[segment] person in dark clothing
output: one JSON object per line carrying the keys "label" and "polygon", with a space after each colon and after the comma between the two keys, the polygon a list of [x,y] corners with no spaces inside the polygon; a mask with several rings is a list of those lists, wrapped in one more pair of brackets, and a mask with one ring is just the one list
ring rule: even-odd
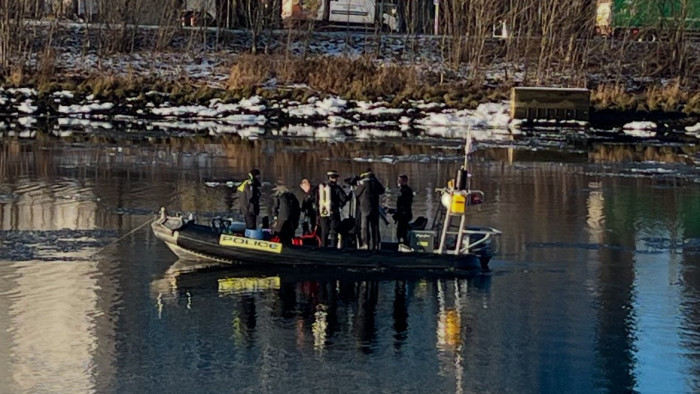
{"label": "person in dark clothing", "polygon": [[252,169],[248,175],[248,179],[243,182],[238,188],[237,191],[243,193],[239,199],[239,209],[244,218],[246,225],[246,229],[257,229],[257,217],[260,211],[260,201],[261,193],[260,189],[261,185],[261,172],[257,169]]}
{"label": "person in dark clothing", "polygon": [[341,222],[340,211],[346,203],[348,198],[345,192],[338,183],[339,175],[337,171],[329,171],[327,174],[329,183],[318,185],[317,201],[320,219],[319,224],[321,232],[321,247],[327,247],[330,240],[330,246],[335,248],[338,244],[338,230]]}
{"label": "person in dark clothing", "polygon": [[360,179],[354,193],[357,199],[360,210],[360,221],[362,249],[378,250],[380,245],[381,240],[379,230],[379,201],[380,195],[384,194],[385,188],[374,175],[371,169],[368,168],[365,173],[361,174]]}
{"label": "person in dark clothing", "polygon": [[303,235],[312,234],[316,232],[318,223],[317,216],[318,209],[316,200],[318,192],[318,188],[312,186],[308,179],[304,178],[300,184],[300,188],[305,192],[301,204],[301,211],[304,215],[305,219],[303,226]]}
{"label": "person in dark clothing", "polygon": [[280,242],[286,245],[291,245],[294,235],[299,223],[300,213],[300,206],[297,198],[286,186],[277,186],[273,209],[274,219],[274,232],[280,238]]}
{"label": "person in dark clothing", "polygon": [[408,185],[408,175],[400,175],[397,182],[399,189],[399,194],[396,203],[396,208],[392,216],[397,224],[397,228],[396,235],[399,243],[408,245],[408,225],[412,217],[412,206],[414,195],[413,190]]}

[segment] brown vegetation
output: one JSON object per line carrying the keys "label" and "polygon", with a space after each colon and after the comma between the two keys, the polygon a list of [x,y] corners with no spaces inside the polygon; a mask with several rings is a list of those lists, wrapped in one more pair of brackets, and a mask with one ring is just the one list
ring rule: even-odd
{"label": "brown vegetation", "polygon": [[591,98],[593,106],[597,109],[609,109],[627,111],[649,112],[653,111],[674,112],[683,112],[687,114],[700,114],[700,91],[687,89],[683,89],[680,81],[676,80],[664,86],[652,85],[638,92],[626,91],[622,85],[599,85],[592,91]]}
{"label": "brown vegetation", "polygon": [[[382,33],[368,34],[362,47],[363,57],[321,56],[309,53],[309,43],[313,35],[313,25],[307,24],[305,29],[281,35],[272,31],[280,27],[279,15],[251,0],[240,1],[239,9],[231,10],[225,26],[249,29],[245,41],[222,28],[222,20],[214,30],[198,29],[180,30],[178,16],[180,0],[96,0],[86,20],[101,23],[84,25],[78,45],[84,52],[106,58],[113,53],[143,51],[153,54],[168,50],[207,51],[227,46],[227,40],[245,42],[247,46],[232,66],[226,93],[194,85],[187,78],[156,82],[152,76],[91,76],[73,82],[77,87],[88,83],[93,93],[120,96],[140,89],[135,84],[167,85],[166,91],[178,102],[185,99],[202,100],[214,96],[240,97],[252,94],[275,95],[303,100],[311,94],[332,94],[354,99],[368,100],[380,97],[398,106],[408,99],[439,101],[457,107],[473,107],[482,101],[506,98],[507,91],[513,84],[591,88],[594,107],[636,111],[679,111],[700,114],[700,56],[697,44],[691,43],[680,26],[663,40],[642,43],[625,34],[614,41],[594,37],[595,0],[514,0],[510,1],[476,0],[440,0],[439,37],[423,42],[415,34],[432,33],[431,3],[419,0],[403,1],[397,11],[403,18],[406,33],[400,53],[381,55]],[[0,0],[0,75],[8,85],[49,87],[65,79],[56,55],[60,23],[53,21],[38,25],[29,22],[40,15],[36,0]],[[508,26],[508,37],[498,40],[491,37],[493,26]],[[277,79],[278,90],[261,88],[272,78]],[[307,89],[283,87],[291,84],[305,84]],[[304,43],[301,49],[291,50],[295,41]],[[426,48],[438,57],[423,56]],[[143,24],[155,24],[156,28],[142,29]],[[431,48],[420,47],[428,42]]]}
{"label": "brown vegetation", "polygon": [[[371,58],[363,57],[354,59],[346,57],[326,57],[302,58],[266,55],[244,55],[239,57],[238,61],[233,65],[227,88],[234,90],[262,84],[272,78],[276,79],[278,83],[285,85],[294,84],[304,84],[313,90],[359,100],[399,95],[407,96],[421,90],[418,73],[410,67],[402,67],[394,64],[378,65]],[[431,84],[430,75],[422,83]]]}

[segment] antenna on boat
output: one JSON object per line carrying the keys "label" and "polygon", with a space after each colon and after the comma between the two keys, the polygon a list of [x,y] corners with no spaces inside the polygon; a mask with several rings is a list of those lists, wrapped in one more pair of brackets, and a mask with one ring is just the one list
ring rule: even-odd
{"label": "antenna on boat", "polygon": [[[463,168],[467,173],[468,174],[469,173],[468,160],[468,156],[471,152],[472,147],[471,126],[470,124],[467,129],[465,146],[464,163]],[[466,181],[467,189],[470,189],[470,181],[468,175]]]}

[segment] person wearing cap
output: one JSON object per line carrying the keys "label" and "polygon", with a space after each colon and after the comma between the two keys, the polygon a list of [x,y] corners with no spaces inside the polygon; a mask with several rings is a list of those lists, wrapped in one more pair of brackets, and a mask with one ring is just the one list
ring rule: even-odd
{"label": "person wearing cap", "polygon": [[315,234],[318,225],[317,218],[318,208],[316,200],[316,197],[318,193],[318,187],[313,187],[308,179],[304,178],[299,185],[304,194],[301,204],[301,211],[304,215],[303,235],[311,234]]}
{"label": "person wearing cap", "polygon": [[338,183],[340,177],[337,171],[333,170],[327,172],[328,179],[328,183],[319,185],[317,195],[317,201],[319,212],[319,225],[321,232],[321,239],[322,247],[327,247],[329,241],[332,248],[338,246],[338,230],[341,222],[340,211],[347,202],[348,197],[343,189]]}
{"label": "person wearing cap", "polygon": [[378,250],[380,245],[381,239],[379,231],[379,201],[380,195],[384,194],[385,189],[373,173],[370,167],[364,173],[360,175],[360,179],[354,192],[358,202],[360,213],[360,222],[362,249]]}
{"label": "person wearing cap", "polygon": [[280,238],[280,242],[286,245],[291,245],[299,222],[300,214],[300,206],[297,198],[282,182],[278,182],[278,185],[275,189],[275,197],[272,211],[274,216],[274,233]]}
{"label": "person wearing cap", "polygon": [[244,218],[246,225],[246,229],[257,229],[257,217],[260,211],[260,201],[261,193],[260,189],[261,185],[261,172],[257,169],[252,169],[249,173],[247,179],[237,188],[238,192],[243,193],[239,199],[239,209]]}
{"label": "person wearing cap", "polygon": [[397,184],[399,188],[399,194],[397,198],[395,211],[392,217],[396,221],[397,225],[396,235],[399,243],[408,245],[408,237],[407,239],[409,223],[412,218],[412,205],[414,196],[414,192],[408,185],[408,175],[400,175],[397,180]]}

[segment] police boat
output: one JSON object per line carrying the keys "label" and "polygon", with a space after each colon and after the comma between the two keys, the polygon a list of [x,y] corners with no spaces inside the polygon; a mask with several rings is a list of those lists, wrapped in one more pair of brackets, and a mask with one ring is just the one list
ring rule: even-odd
{"label": "police boat", "polygon": [[[483,203],[484,193],[478,190],[471,190],[466,187],[467,172],[462,168],[458,172],[456,182],[443,189],[436,189],[441,195],[444,215],[436,215],[432,231],[414,229],[409,232],[409,245],[387,242],[382,242],[378,250],[362,250],[350,247],[340,248],[320,247],[320,239],[314,234],[294,238],[292,244],[282,244],[268,232],[261,230],[246,230],[243,222],[220,223],[215,220],[209,224],[197,224],[193,218],[186,218],[180,215],[169,215],[164,207],[160,214],[151,224],[155,236],[162,241],[181,259],[211,260],[232,264],[251,264],[259,268],[278,266],[334,267],[356,269],[410,269],[433,270],[475,270],[488,271],[488,265],[492,255],[490,246],[492,238],[502,233],[494,228],[468,226],[466,213],[469,206]],[[351,234],[344,234],[344,239],[355,237]]]}

